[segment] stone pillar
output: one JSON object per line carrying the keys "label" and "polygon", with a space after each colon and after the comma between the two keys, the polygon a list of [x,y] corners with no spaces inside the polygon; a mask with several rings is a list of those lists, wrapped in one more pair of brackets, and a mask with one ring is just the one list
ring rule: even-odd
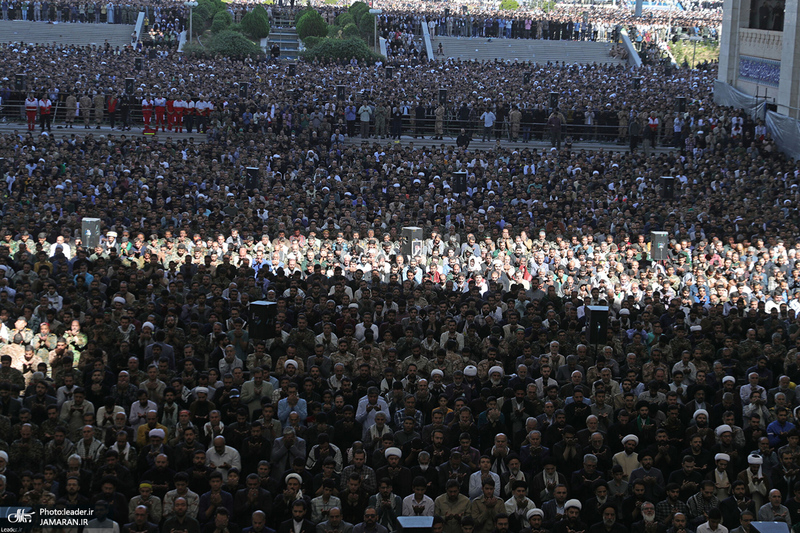
{"label": "stone pillar", "polygon": [[796,119],[800,119],[800,67],[800,16],[798,12],[798,0],[786,0],[782,45],[779,88],[777,101],[778,113],[783,114]]}
{"label": "stone pillar", "polygon": [[749,21],[749,15],[751,0],[724,0],[723,11],[723,18],[721,30],[720,51],[718,79],[735,87],[738,79],[739,49],[739,29],[748,27]]}

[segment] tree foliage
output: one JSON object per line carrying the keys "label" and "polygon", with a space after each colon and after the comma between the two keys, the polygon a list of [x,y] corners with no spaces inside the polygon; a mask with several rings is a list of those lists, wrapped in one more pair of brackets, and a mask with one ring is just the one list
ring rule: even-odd
{"label": "tree foliage", "polygon": [[241,25],[243,33],[253,39],[262,39],[268,36],[270,31],[270,26],[268,13],[266,11],[261,5],[257,5],[253,10],[249,12],[242,18]]}
{"label": "tree foliage", "polygon": [[499,5],[499,9],[504,10],[516,10],[519,8],[519,4],[517,0],[502,0]]}
{"label": "tree foliage", "polygon": [[232,22],[232,17],[228,11],[218,11],[214,17],[211,26],[211,32],[216,34],[220,32],[229,28]]}
{"label": "tree foliage", "polygon": [[373,63],[382,58],[378,54],[374,53],[364,40],[359,38],[345,38],[341,39],[333,38],[326,38],[320,40],[316,45],[301,53],[302,58],[309,61],[321,60],[347,61],[354,58],[360,61],[365,61],[369,63]]}
{"label": "tree foliage", "polygon": [[362,15],[358,24],[361,34],[368,44],[372,45],[375,41],[374,42],[375,26],[375,16],[369,13],[365,13],[367,14]]}
{"label": "tree foliage", "polygon": [[296,31],[301,40],[311,36],[315,36],[324,37],[328,35],[328,25],[317,11],[312,9],[304,14],[297,23]]}
{"label": "tree foliage", "polygon": [[358,1],[353,3],[348,10],[348,13],[352,15],[356,24],[360,24],[360,20],[362,16],[369,13],[369,7],[364,1]]}
{"label": "tree foliage", "polygon": [[210,58],[221,56],[236,59],[254,58],[255,59],[264,57],[264,53],[259,46],[240,33],[229,30],[223,30],[213,36],[204,46],[197,44],[185,45],[184,52],[188,57],[205,57]]}

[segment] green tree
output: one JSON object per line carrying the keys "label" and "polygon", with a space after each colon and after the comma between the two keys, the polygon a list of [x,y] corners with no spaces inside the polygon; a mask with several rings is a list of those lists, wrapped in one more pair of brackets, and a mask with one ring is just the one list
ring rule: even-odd
{"label": "green tree", "polygon": [[346,38],[356,37],[356,38],[360,37],[360,30],[355,24],[351,22],[342,28],[343,37]]}
{"label": "green tree", "polygon": [[184,53],[189,57],[205,57],[212,58],[218,55],[234,59],[255,58],[260,58],[264,56],[264,53],[259,46],[240,33],[229,30],[224,30],[212,36],[205,46],[197,44],[187,45],[184,48]]}
{"label": "green tree", "polygon": [[320,60],[349,60],[354,58],[360,61],[365,61],[369,63],[373,63],[383,57],[373,52],[371,48],[361,38],[337,39],[331,38],[321,39],[313,48],[300,53],[302,58],[309,61]]}
{"label": "green tree", "polygon": [[517,0],[502,0],[499,5],[499,9],[504,10],[516,10],[519,8],[519,4]]}
{"label": "green tree", "polygon": [[257,5],[253,10],[249,12],[242,18],[241,25],[243,33],[253,39],[262,39],[268,36],[270,31],[269,17],[266,11],[261,5]]}
{"label": "green tree", "polygon": [[325,37],[328,33],[328,29],[327,24],[316,10],[310,10],[303,15],[298,21],[296,29],[298,36],[302,39],[311,36]]}
{"label": "green tree", "polygon": [[335,22],[337,26],[345,27],[350,23],[355,23],[355,19],[351,13],[347,12],[343,12],[336,17]]}
{"label": "green tree", "polygon": [[211,33],[218,33],[229,28],[232,22],[232,17],[228,11],[219,11],[214,17],[211,26]]}
{"label": "green tree", "polygon": [[357,1],[351,5],[348,11],[353,17],[356,24],[360,24],[360,18],[369,12],[369,6],[365,2],[361,1]]}
{"label": "green tree", "polygon": [[362,37],[364,38],[368,45],[372,45],[376,44],[375,40],[375,16],[369,13],[367,13],[360,17],[360,20],[358,24]]}

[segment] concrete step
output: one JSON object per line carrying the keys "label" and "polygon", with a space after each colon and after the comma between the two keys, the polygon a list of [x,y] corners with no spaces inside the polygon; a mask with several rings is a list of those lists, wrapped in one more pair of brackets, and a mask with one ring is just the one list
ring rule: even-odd
{"label": "concrete step", "polygon": [[101,46],[107,41],[113,47],[129,45],[135,26],[131,25],[81,23],[54,23],[23,21],[0,21],[0,42],[20,42],[28,44],[53,44],[82,46],[91,45]]}
{"label": "concrete step", "polygon": [[[574,64],[604,63],[613,64],[625,64],[625,60],[613,58],[608,54],[612,44],[599,42],[555,41],[516,39],[436,37],[432,43],[435,51],[441,42],[445,58],[486,61],[498,59],[512,61],[532,61],[543,63],[559,61]],[[442,59],[441,55],[436,57]]]}

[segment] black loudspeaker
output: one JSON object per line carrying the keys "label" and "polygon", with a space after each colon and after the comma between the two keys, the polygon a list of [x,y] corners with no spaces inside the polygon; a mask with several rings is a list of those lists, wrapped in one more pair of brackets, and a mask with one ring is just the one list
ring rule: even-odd
{"label": "black loudspeaker", "polygon": [[157,53],[155,49],[150,49],[148,54],[148,58],[152,60],[157,58]]}
{"label": "black loudspeaker", "polygon": [[246,172],[246,188],[249,190],[260,189],[259,167],[247,167]]}
{"label": "black loudspeaker", "polygon": [[641,82],[641,77],[636,77],[632,78],[632,87],[634,90],[638,90],[640,88]]}
{"label": "black loudspeaker", "polygon": [[267,340],[277,337],[276,325],[275,321],[277,313],[277,302],[258,301],[250,303],[250,310],[253,318],[248,322],[248,331],[251,339]]}
{"label": "black loudspeaker", "polygon": [[444,105],[448,104],[447,103],[447,90],[445,89],[439,89],[439,96],[438,100],[439,104]]}
{"label": "black loudspeaker", "polygon": [[677,97],[676,100],[676,111],[679,113],[685,113],[686,111],[686,97]]}
{"label": "black loudspeaker", "polygon": [[523,83],[524,85],[528,85],[530,83],[531,73],[527,72],[523,74]]}
{"label": "black loudspeaker", "polygon": [[452,189],[454,193],[462,194],[467,192],[467,172],[457,172],[453,174],[452,184]]}
{"label": "black loudspeaker", "polygon": [[239,86],[239,98],[243,99],[247,99],[248,97],[248,93],[249,83],[245,82],[241,82]]}
{"label": "black loudspeaker", "polygon": [[336,89],[337,93],[337,99],[341,101],[345,100],[345,86],[343,85],[337,85]]}
{"label": "black loudspeaker", "polygon": [[134,87],[135,82],[134,78],[126,78],[125,81],[125,91],[128,95],[132,95],[135,91],[135,85]]}
{"label": "black loudspeaker", "polygon": [[588,340],[589,344],[597,345],[598,344],[605,344],[607,341],[608,315],[610,309],[606,306],[588,306],[589,316],[589,331]]}
{"label": "black loudspeaker", "polygon": [[24,74],[16,74],[15,81],[15,90],[19,92],[24,92],[26,83],[25,84],[26,78]]}
{"label": "black loudspeaker", "polygon": [[661,176],[661,185],[662,197],[665,199],[674,199],[674,190],[675,178],[671,176]]}
{"label": "black loudspeaker", "polygon": [[294,77],[296,74],[296,64],[294,63],[290,63],[288,67],[288,75],[292,77]]}
{"label": "black loudspeaker", "polygon": [[402,254],[408,257],[412,257],[421,253],[421,247],[423,232],[422,228],[416,227],[402,227]]}
{"label": "black loudspeaker", "polygon": [[96,218],[82,218],[81,239],[82,245],[91,250],[100,245],[101,234],[100,233],[100,219]]}
{"label": "black loudspeaker", "polygon": [[386,79],[392,79],[393,77],[394,67],[386,67],[385,70],[385,75]]}
{"label": "black loudspeaker", "polygon": [[143,68],[143,57],[139,56],[135,58],[135,69],[140,72]]}
{"label": "black loudspeaker", "polygon": [[650,259],[656,261],[663,261],[668,259],[668,250],[667,246],[668,240],[668,233],[661,231],[651,231],[651,236]]}
{"label": "black loudspeaker", "polygon": [[550,92],[549,95],[549,99],[550,107],[555,109],[558,105],[559,99],[559,93],[557,92]]}

